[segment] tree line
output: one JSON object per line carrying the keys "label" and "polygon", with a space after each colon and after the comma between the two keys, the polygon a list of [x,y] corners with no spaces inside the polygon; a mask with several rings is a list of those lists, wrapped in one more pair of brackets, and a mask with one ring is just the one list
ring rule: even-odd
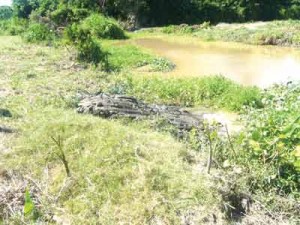
{"label": "tree line", "polygon": [[[198,23],[208,21],[212,23],[225,22],[239,22],[281,19],[299,19],[300,15],[300,0],[13,0],[13,9],[15,17],[24,18],[29,18],[30,14],[34,13],[44,17],[52,18],[55,22],[63,24],[73,21],[79,20],[87,16],[92,12],[101,12],[106,15],[114,17],[122,21],[128,21],[133,20],[135,25],[144,26],[151,26],[186,23]],[[0,18],[10,16],[8,7],[1,7],[0,12]]]}

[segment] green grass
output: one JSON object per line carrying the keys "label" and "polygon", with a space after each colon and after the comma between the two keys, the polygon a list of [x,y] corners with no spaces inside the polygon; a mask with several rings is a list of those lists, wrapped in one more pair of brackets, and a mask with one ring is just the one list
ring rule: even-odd
{"label": "green grass", "polygon": [[[116,121],[108,121],[90,116],[82,116],[68,110],[62,110],[48,107],[35,112],[31,112],[27,115],[26,120],[20,127],[21,136],[16,140],[14,150],[4,159],[9,169],[19,171],[37,181],[42,186],[47,184],[49,196],[57,196],[66,178],[66,174],[63,165],[57,156],[58,147],[52,139],[62,139],[62,148],[68,161],[72,176],[71,183],[64,191],[55,206],[61,206],[63,210],[59,216],[70,218],[72,224],[83,224],[86,220],[90,223],[113,224],[127,223],[138,224],[150,223],[155,217],[169,224],[180,224],[178,213],[186,214],[188,210],[200,205],[204,206],[203,213],[207,216],[210,207],[217,207],[219,199],[215,197],[216,193],[207,188],[208,182],[205,177],[199,174],[192,173],[192,167],[184,160],[185,152],[190,150],[167,135],[159,134],[146,129],[135,129],[123,125]],[[48,198],[40,210],[46,213],[48,204],[55,204]],[[49,168],[49,179],[45,180],[45,168]]]}
{"label": "green grass", "polygon": [[[217,191],[209,188],[210,182],[203,174],[195,173],[192,164],[187,163],[186,156],[193,150],[171,137],[168,133],[162,134],[158,133],[142,125],[131,123],[125,125],[117,121],[109,121],[90,116],[79,115],[74,110],[77,100],[76,93],[85,92],[95,93],[102,87],[109,85],[114,74],[106,74],[92,67],[83,68],[72,60],[72,53],[63,48],[57,48],[27,44],[17,37],[0,37],[1,54],[7,61],[0,65],[1,77],[1,82],[10,95],[0,98],[1,106],[11,111],[13,117],[0,117],[0,123],[18,129],[18,134],[13,137],[8,144],[12,150],[4,154],[1,151],[0,168],[34,180],[45,192],[38,193],[41,204],[37,208],[41,214],[40,221],[47,221],[50,215],[69,220],[74,224],[90,223],[113,224],[120,224],[124,223],[137,224],[151,223],[156,220],[169,224],[180,224],[181,217],[196,209],[199,214],[193,219],[202,221],[212,213],[219,213],[218,217],[222,220],[222,212],[218,209],[221,199]],[[19,224],[24,218],[21,212],[5,219],[5,223],[14,224]],[[59,157],[62,149],[69,165],[72,178],[67,178],[66,170]],[[54,142],[61,139],[61,146]],[[44,173],[47,169],[49,177]],[[59,196],[57,201],[53,200]]]}
{"label": "green grass", "polygon": [[152,54],[148,51],[139,47],[127,43],[123,43],[119,42],[118,46],[106,41],[102,41],[103,43],[103,49],[108,52],[108,59],[109,67],[113,70],[119,71],[123,69],[128,70],[133,69],[144,66],[150,66],[151,71],[160,71],[164,72],[172,70],[174,68],[174,64],[168,60]]}
{"label": "green grass", "polygon": [[168,104],[174,104],[184,106],[197,106],[202,105],[211,106],[236,111],[241,110],[244,106],[251,105],[258,107],[261,105],[260,98],[261,100],[261,93],[259,89],[254,87],[244,87],[233,82],[221,76],[211,76],[196,78],[164,78],[161,76],[148,76],[144,77],[131,75],[126,76],[120,76],[116,79],[115,84],[111,86],[108,90],[113,93],[124,93],[136,96],[149,102],[152,102]]}

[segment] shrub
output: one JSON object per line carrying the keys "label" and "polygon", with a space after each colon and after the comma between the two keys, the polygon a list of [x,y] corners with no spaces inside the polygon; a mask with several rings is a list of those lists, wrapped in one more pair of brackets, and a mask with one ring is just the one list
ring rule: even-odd
{"label": "shrub", "polygon": [[78,59],[79,61],[92,63],[96,65],[100,63],[100,62],[104,63],[105,67],[107,64],[107,54],[102,51],[100,46],[93,38],[91,33],[89,29],[84,29],[80,26],[77,24],[72,24],[72,25],[68,27],[65,31],[65,36],[69,44],[73,44],[77,50],[78,52]]}
{"label": "shrub", "polygon": [[89,38],[84,41],[77,44],[76,47],[78,51],[78,59],[81,61],[94,63],[92,64],[99,64],[101,61],[104,62],[106,61],[105,53],[102,52],[100,46],[97,42],[90,38]]}
{"label": "shrub", "polygon": [[175,25],[168,25],[170,26],[163,27],[162,30],[163,33],[171,34],[176,32],[177,28]]}
{"label": "shrub", "polygon": [[90,30],[92,35],[99,38],[108,39],[123,39],[126,37],[124,32],[117,22],[114,20],[110,18],[108,18],[100,14],[92,14],[92,15],[86,18],[81,24],[84,30],[85,28]]}
{"label": "shrub", "polygon": [[5,20],[4,22],[4,20],[0,20],[0,34],[4,34],[7,33],[8,26],[9,22]]}
{"label": "shrub", "polygon": [[77,23],[81,21],[85,18],[89,16],[90,12],[89,10],[80,8],[71,8],[64,5],[61,5],[57,10],[53,11],[50,15],[51,19],[58,25],[67,25],[68,23],[72,23],[76,22]]}
{"label": "shrub", "polygon": [[247,138],[246,142],[247,150],[242,152],[244,158],[249,162],[258,162],[268,168],[268,176],[264,178],[264,182],[263,184],[267,189],[271,186],[276,188],[281,193],[289,193],[300,190],[300,119],[299,115],[300,105],[299,101],[300,87],[299,83],[297,84],[293,84],[276,86],[270,89],[265,92],[263,101],[264,107],[261,109],[256,109],[250,108],[246,111],[247,131]]}
{"label": "shrub", "polygon": [[46,25],[37,23],[32,23],[34,24],[30,24],[28,28],[24,34],[23,33],[23,38],[28,42],[36,42],[49,41],[53,40],[55,35],[54,34]]}
{"label": "shrub", "polygon": [[71,16],[72,14],[71,8],[70,10],[69,8],[65,6],[61,6],[60,8],[54,11],[50,14],[51,19],[57,24],[62,25],[66,24],[66,23]]}
{"label": "shrub", "polygon": [[168,60],[164,58],[156,58],[152,60],[151,64],[154,71],[158,71],[167,72],[171,71],[175,68],[175,64]]}
{"label": "shrub", "polygon": [[14,35],[18,35],[24,33],[28,26],[28,21],[24,19],[13,18],[13,19],[8,20],[4,20],[0,21],[0,33],[5,34]]}

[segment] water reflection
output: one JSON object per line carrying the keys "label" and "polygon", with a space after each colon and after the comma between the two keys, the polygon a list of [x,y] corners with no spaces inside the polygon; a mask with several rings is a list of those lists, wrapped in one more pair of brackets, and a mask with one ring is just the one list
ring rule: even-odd
{"label": "water reflection", "polygon": [[154,38],[147,38],[145,39],[138,39],[133,42],[139,45],[151,49],[156,53],[172,60],[177,66],[175,70],[169,73],[169,76],[200,76],[214,74],[221,74],[241,84],[248,85],[256,85],[262,87],[267,87],[274,83],[285,82],[289,80],[300,80],[300,54],[297,50],[289,48],[254,46],[240,46],[223,43],[204,42],[196,43],[181,43]]}

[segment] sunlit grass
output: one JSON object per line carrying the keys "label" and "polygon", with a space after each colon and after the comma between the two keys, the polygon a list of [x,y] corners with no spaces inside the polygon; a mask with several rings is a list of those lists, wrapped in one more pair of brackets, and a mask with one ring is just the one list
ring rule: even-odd
{"label": "sunlit grass", "polygon": [[[168,134],[160,134],[137,123],[125,125],[117,121],[109,121],[90,116],[83,116],[74,112],[79,93],[93,93],[110,86],[114,73],[106,74],[97,68],[79,65],[74,59],[72,50],[61,46],[56,48],[26,44],[17,37],[1,37],[0,41],[1,45],[1,57],[8,62],[0,64],[1,80],[10,94],[0,99],[1,107],[11,110],[12,118],[0,118],[0,123],[18,130],[8,144],[10,151],[1,155],[0,164],[1,170],[13,171],[27,178],[33,179],[44,191],[38,194],[43,204],[39,207],[43,221],[49,213],[61,218],[66,218],[74,224],[90,223],[113,224],[143,224],[158,221],[167,224],[180,224],[182,217],[201,205],[201,210],[195,219],[200,221],[213,213],[219,213],[222,219],[222,213],[219,209],[220,197],[216,190],[210,190],[210,183],[205,176],[194,172],[192,166],[184,158],[191,150],[184,144],[174,139]],[[60,148],[64,153],[69,166],[71,177],[68,177],[64,165],[59,158]],[[21,221],[22,212],[13,216],[8,223],[17,224]],[[146,58],[139,50],[131,47],[124,47],[126,50],[119,50],[123,56],[128,48],[141,55],[142,60]],[[135,55],[127,57],[133,68],[138,61]],[[115,58],[121,69],[128,63],[120,62]],[[57,140],[61,140],[61,146],[57,145]]]}

